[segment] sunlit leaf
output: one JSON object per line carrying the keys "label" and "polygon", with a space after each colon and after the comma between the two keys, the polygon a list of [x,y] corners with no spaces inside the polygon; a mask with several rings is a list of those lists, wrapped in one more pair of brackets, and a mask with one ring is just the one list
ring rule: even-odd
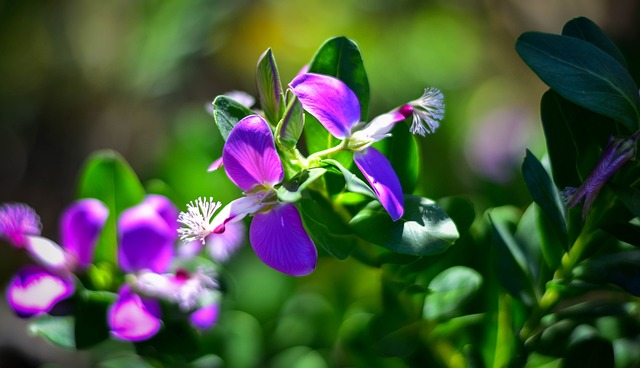
{"label": "sunlit leaf", "polygon": [[214,116],[214,120],[222,136],[225,141],[233,128],[240,120],[249,115],[254,114],[254,112],[248,108],[233,99],[223,95],[219,95],[213,102]]}
{"label": "sunlit leaf", "polygon": [[294,203],[301,199],[302,192],[305,188],[326,173],[326,169],[320,168],[313,168],[309,170],[303,170],[291,179],[283,184],[277,191],[278,197],[280,201]]}
{"label": "sunlit leaf", "polygon": [[429,284],[429,293],[425,299],[423,313],[424,318],[432,321],[450,317],[456,314],[460,314],[462,306],[480,289],[482,281],[482,276],[476,271],[470,268],[462,266],[455,266],[447,269],[436,276]]}
{"label": "sunlit leaf", "polygon": [[326,159],[321,162],[326,165],[327,168],[337,169],[337,172],[344,176],[345,182],[345,187],[347,191],[364,195],[377,200],[377,197],[371,188],[362,180],[346,168],[339,162],[335,160],[330,159]]}
{"label": "sunlit leaf", "polygon": [[350,223],[358,236],[365,240],[399,253],[413,255],[431,255],[441,253],[454,243],[459,236],[456,226],[443,209],[430,199],[405,194],[404,201],[404,216],[394,223],[378,201],[372,201],[353,217]]}
{"label": "sunlit leaf", "polygon": [[280,119],[284,110],[284,96],[277,66],[272,50],[269,47],[260,58],[257,65],[257,72],[256,76],[257,86],[261,106],[269,123],[275,126]]}
{"label": "sunlit leaf", "polygon": [[146,194],[139,179],[127,162],[117,153],[113,151],[101,151],[94,154],[89,158],[81,172],[78,194],[79,198],[95,198],[101,200],[109,210],[109,216],[103,230],[94,254],[94,264],[103,261],[114,264],[116,263],[116,220],[124,210],[141,202]]}
{"label": "sunlit leaf", "polygon": [[612,118],[624,125],[631,132],[637,131],[640,118],[640,98],[637,87],[628,72],[617,60],[597,47],[579,38],[534,32],[527,32],[520,36],[516,43],[516,50],[533,71],[549,86],[565,98],[585,108]]}

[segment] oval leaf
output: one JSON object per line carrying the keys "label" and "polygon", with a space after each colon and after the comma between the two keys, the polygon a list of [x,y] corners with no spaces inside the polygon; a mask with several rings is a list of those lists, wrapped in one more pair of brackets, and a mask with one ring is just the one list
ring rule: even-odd
{"label": "oval leaf", "polygon": [[233,99],[223,95],[219,95],[213,102],[213,112],[214,120],[225,142],[229,134],[235,125],[246,116],[254,114],[254,112],[240,103]]}
{"label": "oval leaf", "polygon": [[303,132],[304,124],[304,111],[300,102],[295,95],[289,103],[282,119],[278,125],[276,131],[276,136],[277,142],[289,150],[294,148]]}
{"label": "oval leaf", "polygon": [[482,276],[476,271],[470,268],[462,266],[455,266],[445,270],[436,276],[429,284],[429,289],[430,293],[426,296],[423,311],[423,315],[425,319],[432,321],[450,317],[460,311],[461,307],[472,297],[473,297],[480,287],[482,282]]}
{"label": "oval leaf", "polygon": [[528,32],[521,35],[516,43],[516,49],[520,56],[543,81],[563,97],[585,108],[612,118],[624,125],[629,131],[633,132],[638,129],[638,121],[640,117],[640,97],[638,93],[638,89],[628,71],[614,58],[597,47],[585,41],[572,37],[534,32]]}
{"label": "oval leaf", "polygon": [[115,264],[117,243],[116,230],[116,220],[122,211],[141,202],[145,195],[144,189],[136,174],[126,161],[117,153],[113,151],[101,151],[90,156],[82,171],[78,193],[78,198],[95,198],[103,202],[109,210],[109,215],[95,250],[94,258],[95,264],[103,261]]}
{"label": "oval leaf", "polygon": [[372,201],[355,216],[350,222],[356,234],[363,239],[398,253],[420,256],[437,254],[442,252],[452,245],[459,236],[456,226],[443,209],[430,199],[405,194],[404,201],[405,210],[403,217],[394,223],[378,201]]}
{"label": "oval leaf", "polygon": [[622,65],[626,67],[626,61],[621,51],[609,37],[592,21],[585,17],[577,17],[567,22],[564,26],[562,32],[563,35],[578,38],[588,42],[594,45],[607,53],[618,61]]}
{"label": "oval leaf", "polygon": [[63,348],[75,349],[74,327],[75,323],[73,316],[55,317],[45,315],[38,318],[29,324],[28,329],[29,333],[35,336],[42,336],[52,343]]}

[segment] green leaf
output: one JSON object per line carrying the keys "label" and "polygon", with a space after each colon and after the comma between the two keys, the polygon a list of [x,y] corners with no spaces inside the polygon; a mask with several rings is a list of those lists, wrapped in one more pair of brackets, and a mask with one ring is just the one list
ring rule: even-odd
{"label": "green leaf", "polygon": [[596,46],[617,60],[622,66],[626,67],[626,61],[621,51],[609,37],[592,21],[585,17],[577,17],[567,22],[564,26],[562,32],[563,35],[578,38],[588,42]]}
{"label": "green leaf", "polygon": [[271,125],[275,126],[281,118],[284,108],[284,99],[282,87],[276,62],[271,49],[269,48],[263,53],[258,62],[257,67],[257,72],[256,76],[258,93],[262,108],[265,114],[267,120]]}
{"label": "green leaf", "polygon": [[452,245],[459,236],[456,226],[443,209],[430,199],[405,194],[404,201],[404,216],[394,223],[378,201],[372,201],[353,217],[350,223],[357,235],[367,241],[381,246],[398,253],[420,256],[437,254],[442,252]]}
{"label": "green leaf", "polygon": [[535,295],[532,288],[533,283],[532,274],[529,268],[528,261],[522,245],[519,244],[514,236],[514,229],[519,218],[518,212],[515,208],[507,206],[491,209],[487,213],[493,229],[492,244],[495,253],[492,257],[495,263],[496,276],[504,288],[512,295],[523,302],[528,305],[532,305],[535,300]]}
{"label": "green leaf", "polygon": [[346,259],[350,254],[357,241],[353,234],[352,230],[349,226],[336,211],[331,202],[315,191],[308,191],[310,198],[302,198],[299,205],[300,213],[306,229],[313,242],[338,259]]}
{"label": "green leaf", "polygon": [[279,143],[288,149],[293,149],[296,145],[303,131],[304,125],[304,111],[300,102],[295,95],[289,103],[282,119],[278,125],[276,131],[276,136]]}
{"label": "green leaf", "polygon": [[75,349],[74,328],[75,322],[73,316],[55,317],[46,315],[39,317],[29,324],[28,329],[29,333],[34,336],[42,336],[52,343],[63,348]]}
{"label": "green leaf", "polygon": [[520,36],[516,43],[516,50],[533,71],[549,86],[565,98],[587,109],[612,118],[624,125],[631,132],[637,130],[640,117],[640,97],[638,93],[638,89],[628,71],[614,58],[597,47],[579,38],[533,32],[527,32]]}
{"label": "green leaf", "polygon": [[347,85],[357,96],[360,104],[361,120],[366,122],[368,114],[368,108],[370,95],[369,84],[367,76],[359,49],[355,42],[345,37],[337,37],[328,40],[322,45],[313,58],[309,66],[309,72],[327,75],[335,77],[339,79]]}
{"label": "green leaf", "polygon": [[451,196],[438,199],[437,202],[453,220],[459,232],[463,235],[470,229],[475,219],[476,214],[475,212],[474,205],[469,198],[461,196]]}
{"label": "green leaf", "polygon": [[309,170],[304,170],[300,172],[290,180],[284,183],[277,191],[278,199],[281,201],[293,203],[301,199],[303,190],[309,185],[322,176],[328,170],[321,168],[313,168]]}
{"label": "green leaf", "polygon": [[117,299],[117,294],[104,291],[98,291],[84,290],[76,300],[74,314],[76,321],[74,330],[76,345],[77,349],[87,349],[109,338],[109,328],[106,322],[107,311],[110,305]]}
{"label": "green leaf", "polygon": [[136,355],[122,355],[110,358],[102,361],[98,364],[98,368],[153,368],[154,366],[148,363],[143,359]]}
{"label": "green leaf", "polygon": [[90,156],[83,169],[80,178],[78,193],[78,198],[95,198],[102,201],[109,210],[109,216],[103,230],[94,254],[94,263],[105,262],[115,264],[117,243],[116,226],[117,219],[124,210],[141,202],[146,194],[139,179],[127,162],[117,153],[113,151],[100,151]]}
{"label": "green leaf", "polygon": [[374,191],[362,180],[350,171],[344,167],[341,163],[336,160],[330,159],[326,159],[321,162],[326,165],[325,167],[332,169],[337,169],[337,172],[343,176],[345,180],[345,187],[347,191],[356,193],[364,195],[374,199],[378,199]]}
{"label": "green leaf", "polygon": [[418,144],[413,134],[410,133],[405,124],[396,124],[392,132],[392,137],[380,141],[386,146],[384,151],[400,181],[404,193],[412,193],[415,189],[418,181],[420,169],[420,154]]}
{"label": "green leaf", "polygon": [[540,207],[544,215],[548,218],[552,225],[554,230],[561,241],[565,249],[568,249],[567,238],[567,225],[565,220],[564,207],[558,191],[545,169],[535,156],[527,149],[525,159],[522,166],[522,173],[528,189],[533,199]]}
{"label": "green leaf", "polygon": [[233,99],[223,95],[219,95],[213,102],[214,120],[222,136],[225,141],[233,128],[239,121],[245,117],[256,113]]}
{"label": "green leaf", "polygon": [[563,360],[563,367],[579,367],[590,368],[615,367],[614,350],[610,341],[598,336],[590,336],[581,339],[570,345],[568,350]]}
{"label": "green leaf", "polygon": [[457,314],[460,314],[462,306],[472,297],[476,294],[482,283],[482,276],[476,271],[470,268],[462,266],[455,266],[445,270],[439,274],[430,282],[428,286],[430,293],[426,296],[423,311],[424,318],[430,321],[434,321],[443,319],[447,319]]}

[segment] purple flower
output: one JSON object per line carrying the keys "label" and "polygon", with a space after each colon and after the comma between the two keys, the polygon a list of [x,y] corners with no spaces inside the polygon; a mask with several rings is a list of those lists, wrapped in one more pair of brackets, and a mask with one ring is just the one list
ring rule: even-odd
{"label": "purple flower", "polygon": [[22,248],[25,244],[25,235],[40,235],[42,226],[38,215],[32,208],[24,204],[3,204],[0,208],[0,238],[4,238],[17,248]]}
{"label": "purple flower", "polygon": [[370,146],[375,142],[389,136],[394,124],[408,117],[413,116],[412,132],[421,135],[436,130],[444,113],[444,106],[441,92],[436,89],[427,89],[421,98],[377,117],[367,124],[360,123],[360,106],[356,95],[349,87],[337,78],[313,73],[299,74],[291,83],[290,86],[300,101],[304,109],[312,115],[335,137],[344,140],[339,147],[354,151],[354,161],[373,189],[381,203],[394,221],[402,217],[404,211],[403,204],[403,195],[401,185],[389,161],[378,151]]}
{"label": "purple flower", "polygon": [[[68,207],[64,212],[61,219],[61,234],[63,247],[46,238],[35,235],[31,226],[20,227],[27,232],[18,234],[15,225],[25,218],[24,214],[28,212],[30,218],[37,218],[36,212],[25,210],[25,205],[4,205],[6,218],[2,218],[3,223],[14,223],[10,227],[16,231],[12,237],[21,239],[21,244],[39,265],[23,267],[13,279],[7,290],[7,296],[9,303],[19,316],[26,317],[49,312],[57,302],[66,298],[74,293],[75,287],[72,272],[85,267],[91,262],[94,249],[100,233],[108,216],[108,211],[102,202],[94,199],[84,199],[76,202]],[[13,214],[17,218],[12,218],[9,214]],[[26,221],[33,225],[34,221]]]}
{"label": "purple flower", "polygon": [[640,131],[629,137],[619,138],[611,137],[603,152],[595,166],[583,183],[579,188],[568,187],[563,190],[561,195],[568,208],[572,208],[585,198],[585,202],[583,207],[582,216],[584,221],[599,192],[609,179],[625,164],[630,160],[635,158],[637,151],[637,142],[640,136]]}
{"label": "purple flower", "polygon": [[115,303],[111,305],[108,311],[108,323],[110,327],[112,335],[116,338],[129,341],[140,341],[148,339],[155,335],[160,330],[161,324],[161,310],[160,305],[157,300],[142,297],[137,294],[133,293],[128,285],[124,285],[120,290],[118,294],[118,298]]}
{"label": "purple flower", "polygon": [[275,147],[273,135],[266,121],[260,116],[252,115],[240,120],[230,133],[223,149],[223,163],[228,177],[245,192],[245,196],[231,202],[218,213],[211,223],[204,217],[195,213],[191,217],[192,221],[182,220],[188,227],[180,234],[185,239],[202,239],[211,233],[220,234],[225,232],[227,224],[237,222],[247,215],[255,215],[250,227],[250,242],[258,257],[267,265],[279,271],[290,275],[301,276],[311,273],[315,268],[317,260],[317,250],[304,228],[299,214],[295,206],[289,203],[279,203],[274,187],[284,179],[283,167]]}

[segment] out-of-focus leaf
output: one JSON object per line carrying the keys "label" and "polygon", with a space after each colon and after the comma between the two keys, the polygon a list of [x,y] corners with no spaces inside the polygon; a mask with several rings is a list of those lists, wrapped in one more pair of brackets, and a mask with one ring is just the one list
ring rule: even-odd
{"label": "out-of-focus leaf", "polygon": [[619,286],[628,292],[636,296],[640,296],[640,251],[627,251],[591,258],[579,270],[579,274],[582,279],[594,282],[610,282]]}
{"label": "out-of-focus leaf", "polygon": [[28,325],[28,330],[31,335],[38,336],[42,336],[52,343],[63,348],[75,349],[74,328],[75,321],[72,316],[56,317],[45,315],[36,319]]}
{"label": "out-of-focus leaf", "polygon": [[616,188],[615,193],[623,204],[628,208],[635,217],[640,217],[640,191],[632,188]]}
{"label": "out-of-focus leaf", "polygon": [[534,283],[532,286],[541,292],[546,282],[551,275],[546,275],[546,269],[543,260],[544,259],[541,247],[541,241],[537,221],[537,217],[541,216],[539,208],[536,203],[531,203],[520,218],[514,236],[515,241],[519,246],[524,256],[526,263],[526,268],[529,272]]}
{"label": "out-of-focus leaf", "polygon": [[294,148],[302,134],[304,126],[304,111],[301,104],[296,96],[294,96],[287,106],[282,119],[278,125],[276,131],[276,135],[278,142],[288,149]]}
{"label": "out-of-focus leaf", "polygon": [[606,224],[603,229],[618,240],[625,242],[636,247],[640,247],[640,226],[635,225],[631,223],[617,223],[613,224]]}
{"label": "out-of-focus leaf", "polygon": [[345,186],[348,191],[361,194],[377,200],[377,197],[371,188],[362,180],[346,168],[339,162],[335,160],[330,159],[326,159],[321,162],[325,164],[327,168],[331,168],[335,170],[343,176],[345,180]]}
{"label": "out-of-focus leaf", "polygon": [[254,112],[248,108],[233,99],[223,95],[220,95],[212,102],[214,111],[214,120],[222,136],[225,141],[233,128],[240,120],[249,115],[255,114]]}
{"label": "out-of-focus leaf", "polygon": [[330,202],[321,195],[313,191],[309,191],[309,198],[302,198],[299,206],[301,217],[309,235],[317,246],[321,247],[330,254],[339,259],[346,259],[357,242],[350,227],[335,210]]}
{"label": "out-of-focus leaf", "polygon": [[163,326],[158,333],[149,339],[135,343],[136,352],[142,356],[153,358],[162,361],[170,360],[173,364],[178,365],[183,364],[199,356],[198,335],[191,325],[184,319],[177,319],[163,318]]}
{"label": "out-of-focus leaf", "polygon": [[504,288],[513,296],[528,305],[532,305],[535,299],[533,288],[532,275],[529,269],[527,258],[522,247],[516,240],[513,235],[514,230],[519,216],[516,209],[511,207],[499,207],[489,211],[488,216],[491,222],[493,230],[492,243],[495,250],[495,254],[494,258],[497,277]]}
{"label": "out-of-focus leaf", "polygon": [[257,87],[261,105],[267,120],[271,125],[275,126],[279,121],[284,109],[284,96],[277,66],[272,50],[268,48],[258,61],[256,79],[257,83]]}
{"label": "out-of-focus leaf", "polygon": [[476,214],[475,212],[474,205],[469,198],[461,196],[451,196],[438,199],[437,202],[453,220],[459,232],[463,235],[469,230],[475,219]]}
{"label": "out-of-focus leaf", "polygon": [[294,203],[301,199],[302,195],[301,194],[305,188],[326,173],[326,169],[320,168],[313,168],[308,170],[304,170],[300,172],[290,180],[284,183],[277,191],[279,200],[286,202]]}
{"label": "out-of-focus leaf", "polygon": [[605,33],[592,21],[585,17],[577,17],[567,22],[564,26],[562,32],[563,35],[579,38],[596,46],[607,53],[619,62],[622,66],[626,67],[626,61],[621,51]]}
{"label": "out-of-focus leaf", "polygon": [[113,293],[104,291],[99,291],[83,290],[80,294],[76,301],[74,313],[76,320],[74,331],[75,335],[76,347],[79,349],[87,349],[104,340],[109,337],[109,329],[106,323],[106,319],[108,307],[116,300],[117,295]]}
{"label": "out-of-focus leaf", "polygon": [[269,367],[280,368],[296,367],[313,368],[325,368],[329,366],[325,361],[320,353],[305,346],[295,346],[281,352],[272,359]]}
{"label": "out-of-focus leaf", "polygon": [[640,118],[640,97],[638,93],[638,89],[628,71],[614,58],[599,48],[579,38],[534,32],[526,32],[519,37],[516,43],[516,50],[522,58],[543,81],[563,97],[585,108],[612,118],[624,125],[628,131],[633,132],[638,129],[638,122]]}
{"label": "out-of-focus leaf", "polygon": [[103,230],[94,254],[94,264],[102,261],[114,264],[116,263],[116,248],[117,244],[116,225],[117,218],[124,210],[141,202],[146,194],[139,179],[127,162],[117,153],[113,151],[99,151],[91,156],[86,163],[81,173],[78,194],[79,198],[95,198],[101,200],[109,210],[109,216]]}
{"label": "out-of-focus leaf", "polygon": [[449,318],[453,315],[460,314],[462,306],[478,291],[482,283],[482,276],[476,271],[470,268],[462,266],[455,266],[447,269],[436,276],[429,284],[429,293],[425,299],[423,311],[423,315],[425,319],[432,321]]}
{"label": "out-of-focus leaf", "polygon": [[220,368],[224,367],[224,363],[220,357],[214,354],[208,354],[202,357],[201,357],[190,363],[189,368]]}
{"label": "out-of-focus leaf", "polygon": [[459,236],[458,231],[455,224],[443,209],[430,199],[405,194],[404,201],[404,214],[402,218],[394,222],[378,201],[372,201],[353,217],[350,223],[358,236],[367,241],[381,246],[398,253],[420,256],[437,254],[442,252],[452,245]]}
{"label": "out-of-focus leaf", "polygon": [[255,367],[260,366],[261,358],[263,351],[263,333],[260,322],[253,316],[245,312],[235,310],[224,313],[217,328],[221,329],[224,336],[224,345],[220,354],[226,366],[233,367]]}
{"label": "out-of-focus leaf", "polygon": [[98,364],[98,368],[153,368],[153,366],[140,357],[136,355],[121,355],[116,357],[111,358],[102,361]]}
{"label": "out-of-focus leaf", "polygon": [[322,45],[313,58],[309,66],[309,72],[327,75],[335,77],[339,79],[347,85],[356,95],[360,104],[361,120],[366,121],[367,117],[370,93],[369,88],[369,84],[366,72],[359,49],[355,42],[345,37],[337,37],[328,40]]}
{"label": "out-of-focus leaf", "polygon": [[568,350],[563,360],[563,367],[581,367],[590,368],[613,367],[615,366],[614,351],[611,342],[599,336],[592,336],[581,339],[570,345]]}
{"label": "out-of-focus leaf", "polygon": [[565,220],[564,207],[558,191],[548,174],[538,159],[527,149],[525,159],[522,166],[522,172],[525,183],[533,199],[540,207],[544,215],[548,218],[552,225],[554,230],[561,241],[564,249],[568,249],[567,238],[567,225]]}

